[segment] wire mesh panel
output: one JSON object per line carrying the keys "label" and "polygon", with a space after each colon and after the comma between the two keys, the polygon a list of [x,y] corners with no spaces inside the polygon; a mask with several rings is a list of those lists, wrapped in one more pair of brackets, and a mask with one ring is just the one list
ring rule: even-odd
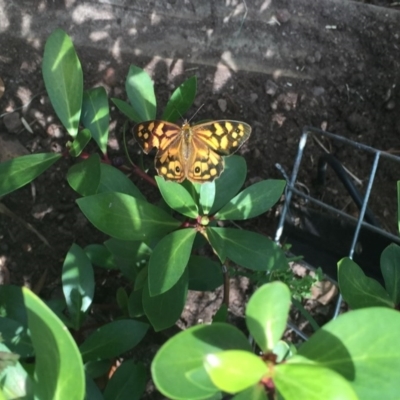
{"label": "wire mesh panel", "polygon": [[[307,265],[315,268],[321,266],[324,272],[331,278],[336,279],[337,262],[343,257],[347,256],[359,263],[369,276],[380,279],[379,260],[380,254],[385,247],[393,242],[400,244],[397,234],[397,222],[395,228],[389,227],[385,222],[381,223],[369,206],[372,191],[376,181],[377,174],[384,163],[388,161],[395,164],[391,167],[395,172],[392,184],[395,195],[396,186],[396,180],[400,180],[400,172],[399,167],[400,157],[351,140],[344,137],[311,127],[304,127],[301,135],[293,169],[289,178],[281,166],[277,165],[287,180],[285,200],[275,236],[275,241],[280,242],[284,239],[293,245],[293,252],[299,255],[303,255]],[[341,179],[343,187],[349,194],[358,208],[357,212],[344,211],[335,204],[328,204],[324,199],[320,199],[303,190],[298,179],[304,165],[303,159],[311,138],[318,140],[324,138],[341,147],[345,147],[349,149],[352,161],[359,162],[363,170],[369,171],[366,177],[366,185],[364,193],[360,194],[354,182],[357,178],[352,176],[335,157],[325,151],[315,163],[317,167],[316,176],[324,176],[329,165]],[[335,312],[336,318],[341,302],[341,297],[339,297]],[[397,204],[395,196],[390,195],[390,202]],[[378,204],[382,200],[377,192]],[[391,219],[397,221],[396,215]]]}

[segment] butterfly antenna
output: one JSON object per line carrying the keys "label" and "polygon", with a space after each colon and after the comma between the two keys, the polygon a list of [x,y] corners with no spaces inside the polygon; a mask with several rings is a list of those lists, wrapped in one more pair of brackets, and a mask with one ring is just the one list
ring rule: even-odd
{"label": "butterfly antenna", "polygon": [[192,120],[197,114],[205,104],[204,102],[203,105],[202,103],[199,107],[189,120],[188,122],[190,123]]}

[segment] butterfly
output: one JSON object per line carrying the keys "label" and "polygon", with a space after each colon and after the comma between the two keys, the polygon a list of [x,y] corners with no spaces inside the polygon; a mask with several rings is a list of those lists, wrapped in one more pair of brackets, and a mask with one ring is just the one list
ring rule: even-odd
{"label": "butterfly", "polygon": [[213,181],[220,176],[224,168],[224,160],[222,156],[229,156],[239,149],[251,134],[251,126],[243,122],[231,120],[220,120],[203,123],[192,126],[186,121],[180,126],[166,121],[155,120],[139,123],[133,127],[133,135],[146,155],[155,147],[158,149],[155,158],[155,167],[158,174],[168,180],[180,182],[186,179],[194,183],[203,183]]}

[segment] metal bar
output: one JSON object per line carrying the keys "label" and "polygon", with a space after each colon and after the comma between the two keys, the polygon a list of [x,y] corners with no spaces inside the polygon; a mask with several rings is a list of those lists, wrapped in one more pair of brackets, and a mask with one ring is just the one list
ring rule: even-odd
{"label": "metal bar", "polygon": [[[308,195],[293,187],[290,187],[291,191],[295,194],[317,205],[341,216],[353,222],[357,223],[358,219],[338,209]],[[400,239],[399,237],[373,225],[372,225],[367,222],[362,221],[361,225],[366,228],[373,232],[378,233],[387,238],[395,242],[400,244]]]}
{"label": "metal bar", "polygon": [[[374,161],[371,172],[363,202],[358,221],[353,237],[353,241],[349,253],[349,258],[352,259],[353,257],[354,251],[358,238],[365,212],[368,204],[369,198],[372,188],[378,166],[381,153],[380,151],[376,151]],[[339,313],[342,300],[342,296],[340,293],[336,303],[333,319],[336,319]]]}
{"label": "metal bar", "polygon": [[384,151],[376,149],[370,146],[356,142],[342,136],[331,133],[326,131],[320,130],[316,128],[306,126],[303,129],[303,133],[317,133],[323,136],[329,137],[333,140],[348,144],[353,147],[357,148],[357,149],[366,151],[374,154],[378,152],[381,153],[381,156],[392,160],[400,163],[400,157]]}
{"label": "metal bar", "polygon": [[308,133],[303,133],[300,139],[299,144],[297,155],[294,165],[290,183],[286,189],[285,201],[284,205],[276,232],[275,239],[274,239],[276,243],[279,243],[283,230],[284,223],[287,211],[288,211],[292,195],[292,189],[296,180],[300,165],[304,150],[307,141]]}

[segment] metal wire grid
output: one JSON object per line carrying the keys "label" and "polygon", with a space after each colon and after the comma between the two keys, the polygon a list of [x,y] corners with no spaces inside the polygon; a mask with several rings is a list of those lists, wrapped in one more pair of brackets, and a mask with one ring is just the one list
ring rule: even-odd
{"label": "metal wire grid", "polygon": [[[378,150],[374,148],[348,139],[339,135],[334,134],[312,127],[307,126],[303,128],[292,173],[290,179],[285,173],[282,167],[278,164],[277,167],[283,174],[287,182],[285,200],[275,236],[275,242],[279,243],[283,232],[286,214],[287,216],[293,193],[302,198],[327,210],[332,211],[344,218],[356,222],[352,242],[348,256],[351,260],[358,240],[361,227],[364,226],[373,231],[397,243],[399,238],[383,229],[377,227],[363,221],[368,204],[373,184],[381,157],[400,163],[400,157]],[[312,197],[296,189],[295,185],[301,162],[308,139],[310,135],[318,135],[328,137],[334,141],[341,142],[345,144],[374,155],[374,159],[372,165],[364,198],[358,219],[346,213]],[[336,304],[333,318],[337,317],[339,312],[342,300],[340,294]],[[296,331],[304,339],[308,338],[297,328],[290,323],[290,327]]]}

